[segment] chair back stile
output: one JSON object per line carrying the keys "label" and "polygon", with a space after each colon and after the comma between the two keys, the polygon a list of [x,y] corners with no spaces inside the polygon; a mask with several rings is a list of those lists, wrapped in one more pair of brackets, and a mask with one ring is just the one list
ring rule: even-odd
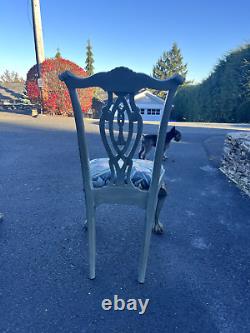
{"label": "chair back stile", "polygon": [[82,111],[77,93],[76,88],[69,87],[69,92],[72,104],[77,132],[78,145],[80,157],[82,175],[83,185],[85,193],[85,198],[88,202],[88,203],[93,205],[94,201],[93,194],[93,187],[91,179],[90,170],[89,159],[88,148],[86,140],[85,130],[84,123],[82,117]]}
{"label": "chair back stile", "polygon": [[[149,191],[150,198],[157,190],[161,169],[161,162],[164,151],[165,136],[171,111],[173,97],[178,86],[183,82],[183,78],[179,75],[175,75],[171,78],[166,80],[158,80],[141,73],[136,73],[125,67],[119,67],[109,72],[98,73],[86,78],[80,78],[67,71],[60,74],[59,78],[67,84],[71,99],[76,123],[83,178],[84,188],[88,193],[93,192],[89,164],[88,148],[86,142],[84,126],[82,118],[82,112],[76,89],[80,88],[99,87],[108,92],[108,99],[106,105],[103,107],[99,125],[101,137],[106,151],[109,158],[109,162],[112,178],[111,185],[124,185],[133,187],[135,191],[140,191],[131,184],[130,177],[133,156],[140,141],[142,133],[143,124],[139,109],[135,104],[134,96],[141,88],[149,88],[168,91],[165,103],[164,110],[159,131],[155,156],[152,180]],[[125,112],[128,120],[128,133],[127,140],[124,139],[124,134]],[[113,124],[117,113],[118,137],[115,138]],[[135,141],[130,148],[133,134],[135,135]],[[113,100],[113,92],[117,97],[116,101]],[[138,130],[134,133],[135,123]]]}
{"label": "chair back stile", "polygon": [[155,194],[159,188],[159,179],[161,172],[162,158],[164,153],[165,145],[165,139],[168,127],[168,123],[170,118],[172,107],[173,98],[178,87],[184,80],[180,77],[176,77],[172,82],[171,88],[169,88],[168,93],[165,99],[164,107],[162,116],[159,128],[156,146],[154,161],[154,165],[152,175],[152,180],[150,186],[148,200],[151,204],[151,208],[156,206],[156,201]]}
{"label": "chair back stile", "polygon": [[[164,183],[164,169],[162,165],[162,160],[164,152],[166,134],[174,96],[177,89],[185,80],[179,75],[175,75],[166,80],[158,80],[142,73],[136,73],[126,67],[119,67],[107,72],[98,73],[86,78],[78,77],[67,71],[62,73],[58,76],[67,86],[71,100],[76,124],[82,175],[86,204],[86,212],[89,247],[89,279],[95,279],[95,255],[96,251],[95,208],[101,203],[112,203],[136,205],[146,210],[144,240],[138,272],[138,282],[144,283],[149,251],[150,239],[153,227],[157,230],[162,230],[159,221],[159,217],[166,191]],[[135,104],[134,97],[142,88],[146,88],[164,91],[168,91],[165,102],[157,140],[154,161],[144,161],[133,158],[142,136],[143,123],[139,108]],[[102,111],[99,123],[100,135],[108,158],[100,158],[89,161],[89,157],[82,111],[78,96],[77,89],[91,87],[100,87],[108,93],[108,100]]]}

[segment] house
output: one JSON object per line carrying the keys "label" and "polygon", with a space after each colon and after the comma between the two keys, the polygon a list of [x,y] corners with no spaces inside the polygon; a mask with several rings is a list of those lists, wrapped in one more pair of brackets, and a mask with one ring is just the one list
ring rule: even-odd
{"label": "house", "polygon": [[135,101],[136,106],[139,107],[141,115],[142,115],[143,121],[160,121],[161,119],[164,106],[164,100],[150,92],[149,90],[144,90],[136,94],[134,99]]}
{"label": "house", "polygon": [[[164,100],[157,96],[153,94],[148,90],[147,91],[146,89],[136,94],[134,98],[136,106],[140,109],[140,112],[144,121],[160,121],[161,119],[162,114],[164,106]],[[100,116],[102,107],[104,106],[107,101],[107,93],[106,95],[102,95],[103,99],[94,97],[92,101],[92,107],[93,115],[89,115],[90,117],[99,118]],[[114,101],[115,101],[117,97],[114,97]],[[117,115],[115,113],[115,119]]]}

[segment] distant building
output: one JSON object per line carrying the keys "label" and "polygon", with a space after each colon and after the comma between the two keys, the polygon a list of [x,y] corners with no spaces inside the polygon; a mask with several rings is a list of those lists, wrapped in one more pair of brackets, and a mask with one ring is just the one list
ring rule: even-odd
{"label": "distant building", "polygon": [[[134,98],[136,106],[140,109],[140,114],[142,115],[143,121],[160,121],[161,119],[164,106],[164,100],[153,94],[148,90],[144,90],[136,94]],[[92,101],[92,113],[87,115],[87,116],[95,118],[99,118],[101,114],[102,107],[104,106],[107,101],[107,95],[103,95],[104,99],[94,97]],[[115,101],[117,97],[115,95],[114,100]],[[116,119],[116,114],[115,117]]]}
{"label": "distant building", "polygon": [[164,105],[164,100],[157,96],[153,94],[148,90],[145,90],[135,95],[135,103],[140,110],[140,112],[144,121],[160,121],[162,116]]}

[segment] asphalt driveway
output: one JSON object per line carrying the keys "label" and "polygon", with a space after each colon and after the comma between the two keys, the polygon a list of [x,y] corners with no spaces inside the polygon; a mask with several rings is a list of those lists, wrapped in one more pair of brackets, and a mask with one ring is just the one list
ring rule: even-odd
{"label": "asphalt driveway", "polygon": [[[164,163],[167,170],[166,177],[169,195],[161,216],[165,229],[165,235],[152,237],[150,257],[145,285],[141,285],[136,282],[138,260],[141,247],[143,227],[143,211],[134,207],[122,206],[102,206],[97,211],[97,278],[93,281],[88,280],[87,237],[83,230],[84,206],[79,159],[73,120],[68,118],[48,117],[32,118],[28,116],[0,114],[0,212],[4,214],[4,219],[0,224],[0,332],[40,333],[45,332],[83,332],[126,332],[241,333],[250,331],[250,199],[245,195],[218,170],[223,143],[227,129],[182,127],[183,140],[179,143],[173,143],[170,148],[168,161]],[[104,298],[113,299],[115,294],[124,299],[135,298],[150,299],[148,307],[143,316],[134,311],[104,311],[100,305]],[[86,122],[91,158],[105,156],[95,122]],[[155,125],[145,125],[145,132],[156,132]]]}

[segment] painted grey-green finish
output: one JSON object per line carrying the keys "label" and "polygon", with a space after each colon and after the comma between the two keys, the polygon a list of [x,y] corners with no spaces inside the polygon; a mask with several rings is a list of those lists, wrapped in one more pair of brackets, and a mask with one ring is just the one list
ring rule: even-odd
{"label": "painted grey-green finish", "polygon": [[[175,75],[166,80],[158,80],[141,73],[136,73],[126,67],[119,67],[107,72],[98,73],[86,78],[78,77],[67,71],[62,73],[59,77],[67,85],[71,98],[76,124],[84,190],[85,194],[87,219],[88,224],[90,279],[95,279],[95,210],[98,205],[105,203],[116,203],[136,205],[145,209],[145,226],[144,241],[139,266],[138,279],[139,283],[144,283],[149,250],[152,228],[157,216],[157,221],[162,204],[158,205],[158,192],[164,180],[164,173],[161,172],[167,128],[172,106],[173,98],[178,87],[185,81],[180,75]],[[134,102],[134,96],[141,88],[150,88],[158,90],[168,91],[164,106],[163,116],[160,124],[150,187],[148,191],[144,191],[137,188],[132,184],[130,177],[133,161],[133,156],[140,141],[143,125],[140,113]],[[104,146],[108,155],[112,181],[107,186],[100,188],[94,188],[91,177],[88,151],[85,134],[83,116],[76,89],[90,87],[99,87],[108,92],[108,100],[102,111],[100,122],[100,132]],[[128,121],[128,133],[125,137],[124,126],[125,116]],[[118,136],[114,130],[115,122],[118,126]],[[118,97],[114,102],[113,93]],[[136,139],[133,139],[133,132]]]}
{"label": "painted grey-green finish", "polygon": [[[127,185],[133,188],[130,177],[132,166],[132,159],[140,141],[142,133],[143,124],[139,109],[136,106],[134,102],[134,94],[130,93],[129,96],[129,103],[126,99],[124,93],[117,92],[117,98],[114,103],[112,93],[109,92],[107,105],[103,108],[100,120],[100,132],[104,146],[108,154],[111,173],[112,184],[117,185]],[[126,114],[128,121],[128,135],[126,140],[124,136],[124,130],[125,118]],[[117,122],[119,130],[117,137],[115,139],[114,121],[116,113],[117,115]],[[137,124],[137,129],[135,139],[132,145],[132,137],[134,132],[134,128]],[[106,131],[106,126],[108,126],[108,131]],[[110,143],[108,139],[108,138],[110,138]]]}

